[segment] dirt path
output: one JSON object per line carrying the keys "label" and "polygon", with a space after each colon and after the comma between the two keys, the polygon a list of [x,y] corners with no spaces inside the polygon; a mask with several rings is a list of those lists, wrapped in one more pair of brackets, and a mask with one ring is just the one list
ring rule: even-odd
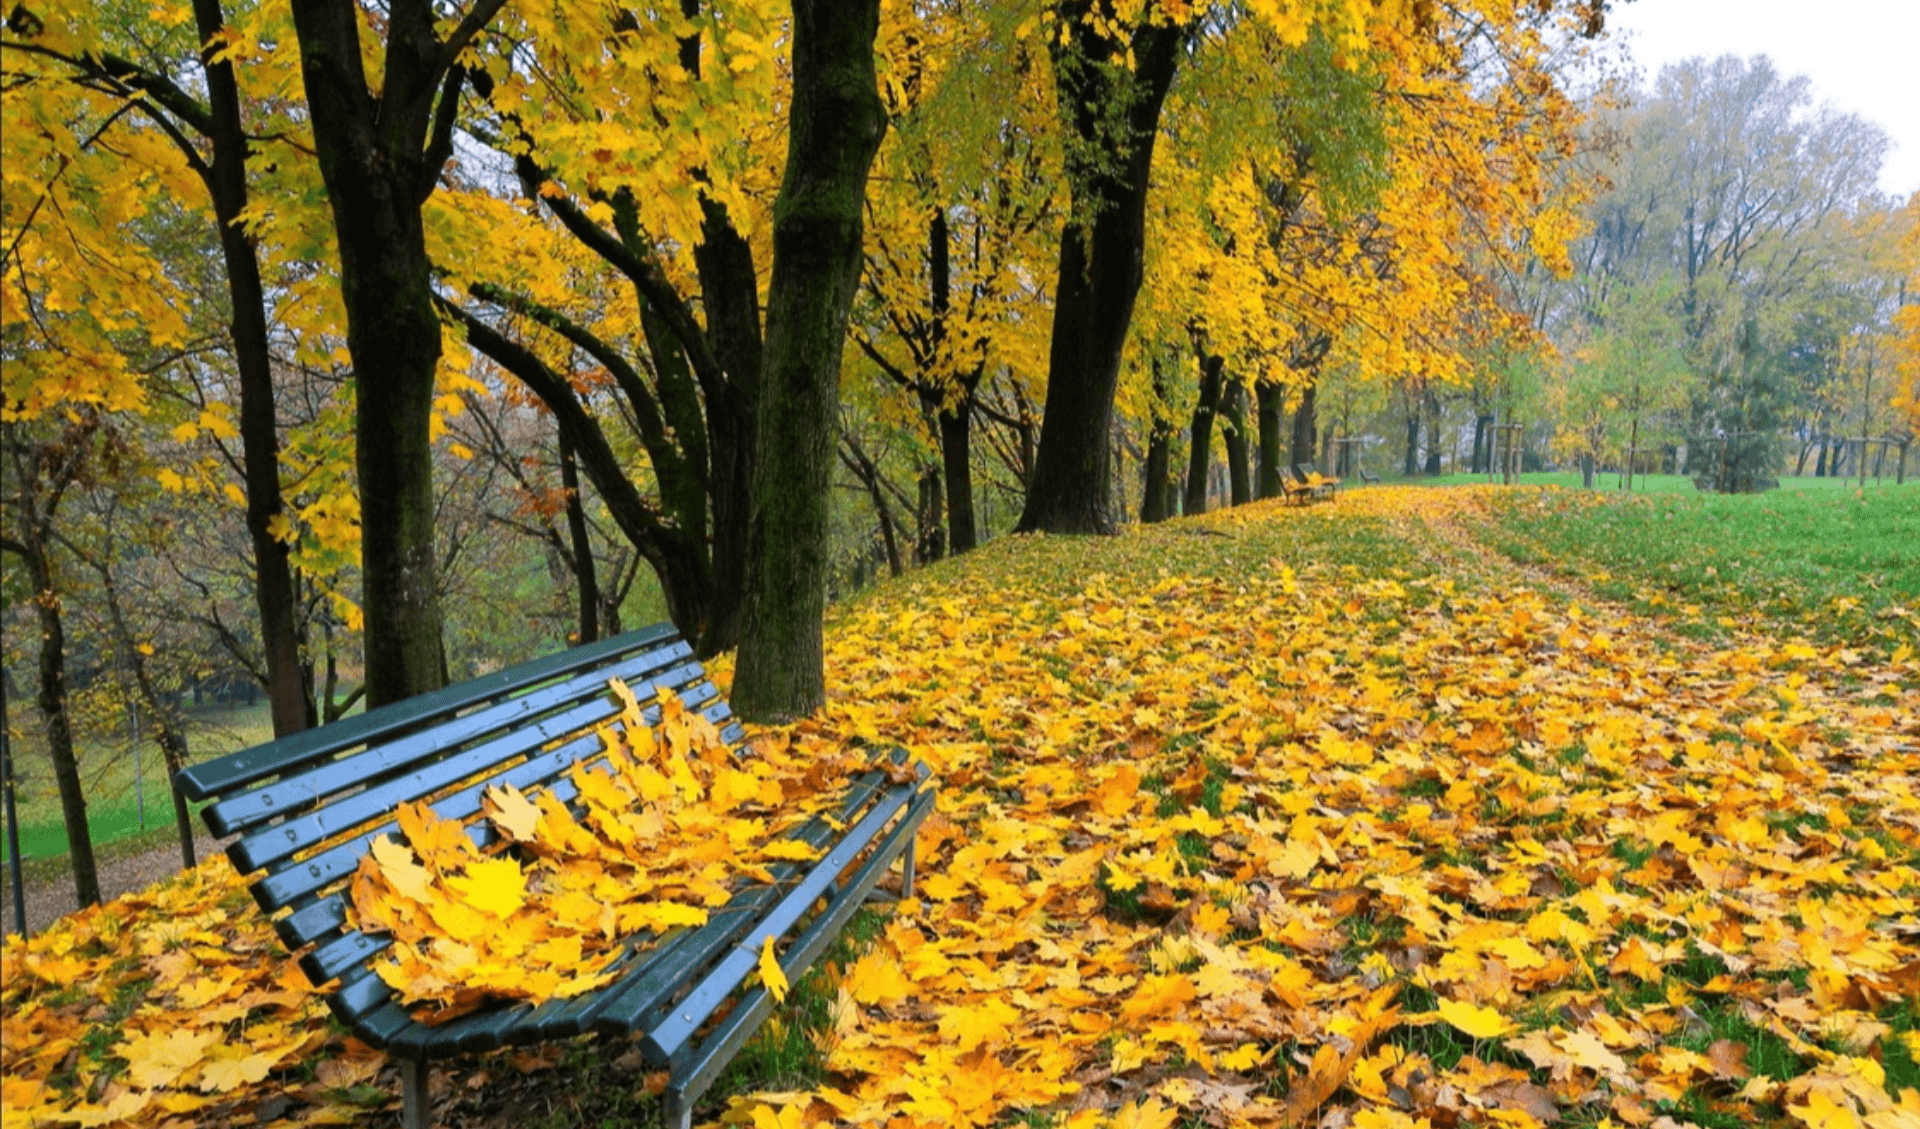
{"label": "dirt path", "polygon": [[[180,872],[182,864],[178,843],[170,843],[164,846],[101,863],[98,870],[103,897],[109,900],[150,885]],[[24,907],[29,932],[37,933],[76,908],[71,876],[63,874],[55,879],[27,883]],[[0,888],[0,929],[12,934],[15,927],[11,882],[3,881]],[[203,861],[221,850],[216,840],[202,836],[195,840],[196,857]]]}

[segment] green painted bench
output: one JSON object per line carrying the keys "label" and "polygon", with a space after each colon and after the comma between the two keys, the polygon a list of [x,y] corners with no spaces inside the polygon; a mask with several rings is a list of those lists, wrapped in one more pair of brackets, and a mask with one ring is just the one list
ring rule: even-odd
{"label": "green painted bench", "polygon": [[897,750],[849,783],[831,818],[817,817],[791,833],[822,853],[816,861],[774,864],[774,884],[745,883],[702,926],[627,939],[611,983],[570,1000],[500,1003],[433,1027],[415,1021],[371,968],[391,940],[350,928],[346,913],[347,883],[377,837],[397,832],[396,806],[427,798],[440,817],[461,822],[477,847],[492,847],[500,836],[482,814],[482,796],[490,786],[510,783],[524,792],[543,789],[565,804],[577,797],[566,771],[601,759],[604,745],[593,729],[618,717],[624,707],[608,689],[615,677],[630,686],[649,724],[659,723],[659,695],[675,694],[737,748],[744,732],[686,643],[666,625],[573,649],[188,768],[178,782],[193,800],[211,800],[202,815],[214,836],[236,836],[227,853],[307,976],[354,1035],[400,1061],[406,1129],[429,1125],[427,1064],[507,1045],[522,1045],[592,1033],[636,1038],[648,1063],[667,1072],[666,1124],[687,1129],[692,1106],[775,1007],[766,989],[751,982],[765,937],[773,936],[784,973],[795,980],[818,958],[897,860],[903,865],[902,894],[912,895],[915,831],[933,807],[927,771]]}

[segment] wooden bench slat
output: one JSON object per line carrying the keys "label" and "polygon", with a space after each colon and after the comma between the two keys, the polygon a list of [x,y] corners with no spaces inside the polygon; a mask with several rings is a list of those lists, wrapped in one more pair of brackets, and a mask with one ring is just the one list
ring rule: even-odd
{"label": "wooden bench slat", "polygon": [[[397,832],[397,822],[390,820],[258,880],[252,888],[257,904],[270,912],[298,904],[336,882],[347,880],[375,839],[382,834]],[[440,817],[461,821],[479,811],[485,789],[508,782],[523,791],[554,778],[579,760],[590,760],[600,749],[599,737],[589,734],[514,766],[496,776],[476,782],[430,805]],[[243,874],[257,869],[250,847],[253,838],[279,831],[277,827],[229,846],[228,855]],[[558,779],[551,788],[563,803],[574,798],[572,784]],[[711,706],[701,716],[720,713],[722,706]],[[658,707],[652,707],[651,722],[658,721]],[[711,690],[710,682],[701,685]]]}
{"label": "wooden bench slat", "polygon": [[[477,782],[430,805],[440,817],[461,822],[479,811],[486,789],[508,783],[523,791],[543,785],[562,803],[571,803],[577,791],[570,781],[558,778],[577,761],[590,761],[600,748],[598,736],[586,736],[512,767],[496,776]],[[388,821],[332,848],[258,880],[252,888],[257,903],[270,912],[292,906],[351,876],[360,859],[381,834],[398,832],[397,821]],[[324,937],[328,930],[346,924],[338,903],[325,900],[303,907],[277,924],[277,930],[292,949]],[[469,838],[481,849],[490,846],[497,836],[488,824],[468,827]],[[241,867],[251,856],[243,855],[234,865]],[[230,857],[242,846],[238,842],[229,848]],[[704,712],[709,715],[721,712],[717,705]]]}
{"label": "wooden bench slat", "polygon": [[644,656],[632,662],[612,665],[572,680],[447,721],[430,730],[398,737],[213,804],[202,817],[219,835],[241,832],[271,819],[293,817],[320,804],[326,810],[340,806],[339,795],[369,782],[398,775],[417,763],[440,757],[447,751],[500,735],[551,729],[587,705],[600,705],[613,712],[619,711],[607,692],[607,679],[620,676],[632,682],[636,698],[651,701],[657,692],[651,678],[677,688],[704,678],[697,662],[661,668]]}
{"label": "wooden bench slat", "polygon": [[679,1049],[747,977],[760,959],[755,940],[770,935],[777,939],[785,934],[840,874],[878,837],[888,822],[903,811],[912,797],[904,788],[901,793],[886,796],[860,819],[762,920],[756,922],[746,943],[728,950],[712,970],[672,1008],[665,1020],[643,1041],[643,1049],[656,1064],[666,1064]]}
{"label": "wooden bench slat", "polygon": [[436,714],[454,711],[507,694],[517,689],[602,662],[610,655],[678,637],[670,625],[665,624],[534,659],[481,677],[288,736],[250,750],[191,766],[177,775],[183,790],[194,801],[245,787],[347,749],[405,730]]}
{"label": "wooden bench slat", "polygon": [[[781,965],[790,980],[797,980],[816,960],[864,903],[867,895],[884,872],[905,849],[935,802],[935,794],[928,790],[915,796],[898,824],[887,835],[882,844],[847,882],[839,897],[795,939]],[[680,1064],[671,1087],[681,1095],[703,1093],[771,1011],[776,1002],[763,985],[751,990],[734,1010],[703,1041],[688,1061]]]}

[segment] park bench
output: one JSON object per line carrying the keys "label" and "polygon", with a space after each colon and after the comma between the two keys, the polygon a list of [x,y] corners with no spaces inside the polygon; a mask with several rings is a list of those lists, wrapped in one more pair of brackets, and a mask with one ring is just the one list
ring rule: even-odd
{"label": "park bench", "polygon": [[1359,470],[1359,475],[1364,485],[1376,485],[1380,483],[1381,479],[1367,470],[1363,466]]}
{"label": "park bench", "polygon": [[396,807],[425,799],[441,818],[459,821],[477,847],[493,847],[501,836],[482,814],[486,789],[506,784],[578,807],[568,768],[599,761],[605,745],[594,729],[618,720],[624,708],[608,688],[618,678],[630,688],[648,725],[659,725],[661,695],[677,694],[688,713],[706,717],[738,753],[744,732],[684,640],[662,625],[573,649],[188,768],[178,781],[189,798],[212,801],[202,814],[214,836],[237,836],[227,852],[280,936],[317,989],[332,985],[327,1004],[358,1038],[399,1060],[406,1129],[428,1126],[427,1064],[475,1052],[595,1033],[639,1039],[648,1064],[667,1071],[665,1124],[688,1129],[692,1106],[774,1008],[766,987],[749,983],[766,937],[773,936],[783,972],[795,981],[831,943],[896,859],[902,862],[902,896],[912,896],[915,831],[933,806],[925,771],[896,749],[852,781],[831,809],[790,833],[820,853],[815,861],[768,866],[775,883],[743,882],[704,925],[626,939],[612,982],[573,999],[495,1004],[436,1026],[417,1023],[372,967],[391,939],[354,930],[347,916],[348,882],[376,838],[397,831]]}
{"label": "park bench", "polygon": [[1337,478],[1325,477],[1310,471],[1299,464],[1294,464],[1290,468],[1296,487],[1307,492],[1309,500],[1331,499],[1341,480]]}

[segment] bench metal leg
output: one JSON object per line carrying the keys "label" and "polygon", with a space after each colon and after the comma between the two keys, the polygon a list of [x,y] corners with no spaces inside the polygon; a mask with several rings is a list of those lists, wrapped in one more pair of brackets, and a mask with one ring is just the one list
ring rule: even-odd
{"label": "bench metal leg", "polygon": [[901,897],[905,899],[913,897],[915,884],[917,836],[909,838],[902,856],[902,889]]}
{"label": "bench metal leg", "polygon": [[693,1101],[678,1088],[670,1085],[662,1096],[663,1109],[662,1120],[664,1129],[691,1129]]}
{"label": "bench metal leg", "polygon": [[402,1129],[431,1129],[428,1088],[428,1065],[424,1059],[400,1059],[400,1065],[403,1093]]}

